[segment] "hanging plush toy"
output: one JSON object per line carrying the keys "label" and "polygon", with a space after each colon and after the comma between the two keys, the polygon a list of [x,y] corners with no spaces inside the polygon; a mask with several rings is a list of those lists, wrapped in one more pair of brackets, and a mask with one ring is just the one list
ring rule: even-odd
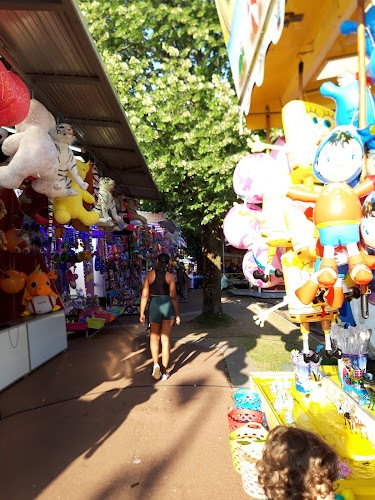
{"label": "hanging plush toy", "polygon": [[147,224],[147,219],[136,211],[140,208],[140,205],[136,200],[128,198],[126,198],[127,208],[127,218],[132,221],[135,220],[139,220],[145,227]]}
{"label": "hanging plush toy", "polygon": [[8,156],[3,153],[2,149],[2,145],[4,141],[8,136],[9,135],[8,131],[4,128],[1,127],[0,130],[0,165],[5,165],[8,159]]}
{"label": "hanging plush toy", "polygon": [[60,306],[56,305],[57,295],[52,291],[50,279],[56,279],[57,277],[52,270],[49,274],[42,272],[38,265],[36,269],[27,277],[23,303],[26,307],[26,308],[22,315],[27,316],[33,314],[44,314],[52,311],[56,311],[60,309]]}
{"label": "hanging plush toy", "polygon": [[[91,226],[98,223],[99,215],[94,211],[87,211],[83,206],[82,201],[92,204],[95,202],[94,197],[86,191],[81,190],[74,180],[72,180],[72,189],[77,191],[78,195],[61,198],[55,198],[53,201],[53,210],[56,221],[60,224],[67,224],[72,219],[78,219],[86,226],[92,227]],[[90,163],[84,163],[78,160],[77,163],[78,172],[82,179],[85,179],[87,173],[90,167]],[[71,177],[71,173],[67,174]]]}
{"label": "hanging plush toy", "polygon": [[0,186],[10,189],[14,189],[19,188],[25,178],[30,176],[34,178],[32,183],[33,189],[39,193],[45,194],[50,197],[55,197],[54,185],[57,179],[58,165],[57,151],[48,131],[55,126],[55,120],[51,113],[37,100],[32,99],[30,105],[29,113],[23,121],[16,126],[16,133],[9,136],[4,140],[2,148],[4,153],[9,156],[14,155],[9,164],[0,168]]}
{"label": "hanging plush toy", "polygon": [[116,208],[115,201],[112,193],[115,187],[115,182],[111,179],[107,177],[100,178],[99,195],[98,201],[93,211],[99,215],[98,226],[113,227],[115,222],[119,222],[123,219],[118,215]]}
{"label": "hanging plush toy", "polygon": [[30,103],[30,96],[27,88],[23,81],[15,74],[5,68],[4,64],[0,62],[0,125],[9,127],[12,126],[17,125],[25,119],[29,111]]}
{"label": "hanging plush toy", "polygon": [[81,190],[87,190],[89,184],[81,178],[78,171],[75,157],[72,150],[69,147],[75,140],[73,129],[70,125],[64,123],[62,124],[58,124],[53,128],[49,132],[53,140],[57,150],[59,163],[58,176],[55,186],[59,188],[59,196],[65,197],[77,194],[76,190],[72,190],[72,181],[73,179]]}

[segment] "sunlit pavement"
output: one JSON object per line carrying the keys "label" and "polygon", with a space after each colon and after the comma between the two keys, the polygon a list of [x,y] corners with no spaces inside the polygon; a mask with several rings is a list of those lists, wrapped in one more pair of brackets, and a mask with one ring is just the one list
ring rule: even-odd
{"label": "sunlit pavement", "polygon": [[201,310],[202,290],[189,293],[187,304],[180,304],[182,322],[181,329],[175,326],[172,333],[171,376],[167,382],[155,382],[151,376],[151,364],[147,334],[135,317],[122,317],[89,340],[82,337],[69,338],[68,350],[0,393],[1,497],[8,500],[43,499],[158,499],[164,496],[173,499],[249,499],[242,487],[241,476],[234,471],[228,440],[227,406],[231,406],[233,389],[227,378],[228,359],[234,362],[229,374],[245,370],[240,377],[245,387],[248,383],[247,354],[241,353],[242,361],[236,363],[227,341],[225,347],[227,366],[224,361],[222,346],[203,338],[189,338],[184,328],[188,328],[190,315]]}

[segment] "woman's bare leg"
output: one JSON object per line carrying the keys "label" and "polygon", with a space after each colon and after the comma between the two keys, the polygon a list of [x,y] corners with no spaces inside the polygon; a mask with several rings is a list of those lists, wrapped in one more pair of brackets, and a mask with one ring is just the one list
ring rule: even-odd
{"label": "woman's bare leg", "polygon": [[159,362],[159,348],[160,338],[161,324],[152,322],[150,322],[150,348],[152,359],[154,364]]}
{"label": "woman's bare leg", "polygon": [[174,318],[170,320],[163,320],[161,326],[161,334],[162,356],[162,364],[161,369],[162,375],[166,373],[168,367],[170,355],[170,338],[171,330],[174,322]]}

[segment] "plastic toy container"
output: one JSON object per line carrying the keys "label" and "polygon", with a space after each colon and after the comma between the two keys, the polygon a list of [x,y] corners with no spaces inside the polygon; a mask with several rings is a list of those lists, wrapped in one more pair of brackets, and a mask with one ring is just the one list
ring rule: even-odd
{"label": "plastic toy container", "polygon": [[234,409],[230,407],[228,410],[228,420],[230,432],[242,426],[247,423],[257,422],[257,423],[261,424],[263,420],[264,414],[260,412],[252,410],[246,409]]}
{"label": "plastic toy container", "polygon": [[66,330],[69,331],[73,331],[86,330],[86,322],[67,322],[66,325]]}
{"label": "plastic toy container", "polygon": [[120,315],[122,315],[124,313],[125,309],[124,307],[116,306],[112,306],[111,311],[112,309],[114,310],[118,310],[120,311]]}
{"label": "plastic toy container", "polygon": [[105,319],[103,318],[97,318],[93,317],[87,321],[87,327],[91,329],[100,329],[105,323]]}
{"label": "plastic toy container", "polygon": [[261,404],[259,396],[256,392],[252,392],[248,389],[244,388],[238,388],[234,396],[235,407],[238,409],[249,409],[261,412]]}
{"label": "plastic toy container", "polygon": [[107,312],[114,313],[116,316],[117,317],[121,315],[120,309],[113,307],[108,309],[107,308]]}

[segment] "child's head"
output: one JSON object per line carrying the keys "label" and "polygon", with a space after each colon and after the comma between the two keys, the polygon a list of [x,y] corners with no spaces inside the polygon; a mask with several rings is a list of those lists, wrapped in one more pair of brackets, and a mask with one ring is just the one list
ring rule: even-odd
{"label": "child's head", "polygon": [[333,490],[333,483],[338,477],[338,456],[317,434],[294,427],[278,426],[271,431],[263,451],[262,459],[258,462],[259,482],[263,487],[269,500],[314,500],[327,497]]}

